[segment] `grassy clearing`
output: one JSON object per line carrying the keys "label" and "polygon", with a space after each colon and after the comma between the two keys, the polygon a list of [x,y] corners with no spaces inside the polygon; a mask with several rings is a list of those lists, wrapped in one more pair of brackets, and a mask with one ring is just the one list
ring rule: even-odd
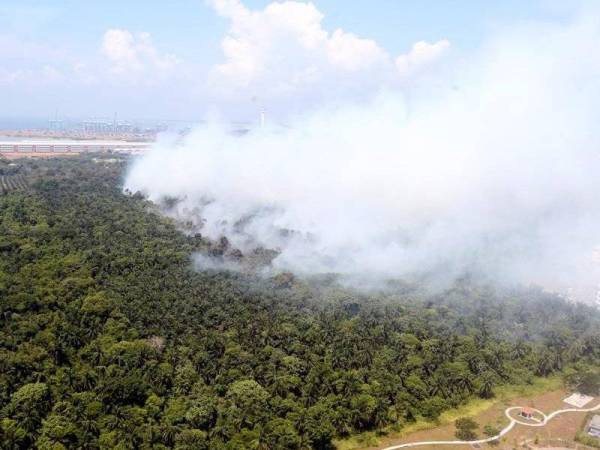
{"label": "grassy clearing", "polygon": [[[494,391],[496,395],[493,399],[483,399],[475,398],[459,408],[446,411],[435,421],[420,419],[403,427],[400,431],[395,431],[393,426],[387,427],[379,433],[389,438],[398,439],[415,432],[429,430],[441,426],[450,424],[460,417],[475,417],[496,405],[501,405],[515,398],[522,397],[531,397],[562,388],[564,383],[561,375],[544,378],[534,378],[531,384],[515,385],[508,385],[496,387]],[[342,440],[338,440],[334,442],[338,450],[355,450],[378,445],[379,441],[375,432],[367,432]],[[507,418],[505,426],[509,423]]]}

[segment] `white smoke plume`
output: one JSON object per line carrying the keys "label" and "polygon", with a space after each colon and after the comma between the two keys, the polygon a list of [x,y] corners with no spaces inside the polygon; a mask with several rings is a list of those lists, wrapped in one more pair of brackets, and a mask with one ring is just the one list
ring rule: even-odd
{"label": "white smoke plume", "polygon": [[411,274],[434,272],[452,276],[468,271],[511,280],[569,285],[600,280],[592,262],[594,248],[600,243],[600,21],[591,15],[568,25],[528,24],[499,32],[474,54],[461,56],[441,77],[428,76],[403,91],[383,91],[369,102],[328,105],[297,118],[287,128],[271,125],[238,137],[217,123],[197,128],[180,143],[164,141],[134,163],[126,180],[127,189],[144,192],[155,201],[168,196],[182,199],[170,213],[204,223],[200,232],[211,237],[226,236],[244,252],[261,245],[282,251],[272,264],[301,273],[330,272],[404,277]]}

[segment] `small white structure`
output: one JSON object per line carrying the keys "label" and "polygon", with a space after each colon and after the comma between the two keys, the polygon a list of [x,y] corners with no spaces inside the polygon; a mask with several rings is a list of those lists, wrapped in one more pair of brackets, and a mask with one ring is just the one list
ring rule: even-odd
{"label": "small white structure", "polygon": [[565,399],[564,398],[564,402],[568,404],[578,408],[582,408],[593,400],[594,398],[590,396],[585,395],[578,393],[574,393],[574,394]]}
{"label": "small white structure", "polygon": [[595,437],[600,438],[600,415],[594,415],[590,423],[588,430],[588,434],[591,436]]}

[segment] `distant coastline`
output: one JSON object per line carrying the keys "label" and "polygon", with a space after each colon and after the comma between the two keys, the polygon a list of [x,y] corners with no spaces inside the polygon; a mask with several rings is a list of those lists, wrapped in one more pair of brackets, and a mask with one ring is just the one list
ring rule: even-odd
{"label": "distant coastline", "polygon": [[15,130],[30,129],[40,129],[47,128],[48,124],[48,119],[22,118],[0,118],[0,133],[3,133],[5,131]]}

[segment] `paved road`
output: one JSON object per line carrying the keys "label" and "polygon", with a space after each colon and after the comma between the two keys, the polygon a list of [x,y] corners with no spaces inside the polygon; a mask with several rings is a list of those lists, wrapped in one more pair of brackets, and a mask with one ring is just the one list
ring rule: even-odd
{"label": "paved road", "polygon": [[553,418],[561,414],[572,412],[588,412],[600,410],[600,403],[594,407],[586,409],[577,409],[573,408],[554,411],[553,413],[546,415],[537,409],[527,408],[540,414],[544,419],[536,423],[525,422],[514,418],[509,414],[513,411],[524,407],[510,407],[505,410],[505,415],[509,418],[510,422],[508,426],[503,429],[498,435],[485,439],[469,441],[451,440],[453,441],[425,441],[415,442],[397,445],[384,448],[383,450],[395,450],[403,448],[430,445],[468,445],[481,444],[497,440],[512,430],[517,423],[525,426],[540,427],[544,426]]}

